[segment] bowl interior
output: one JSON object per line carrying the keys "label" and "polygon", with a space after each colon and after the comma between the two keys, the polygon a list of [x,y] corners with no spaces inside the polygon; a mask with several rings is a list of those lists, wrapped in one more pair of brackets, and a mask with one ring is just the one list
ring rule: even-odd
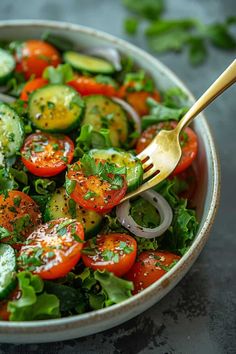
{"label": "bowl interior", "polygon": [[[199,230],[192,246],[185,256],[181,259],[180,264],[175,267],[159,281],[154,284],[143,292],[125,302],[108,309],[96,311],[93,313],[76,316],[76,319],[69,318],[61,320],[40,321],[29,324],[17,324],[0,322],[0,340],[9,342],[20,341],[30,342],[45,341],[35,334],[41,334],[46,331],[44,327],[47,323],[48,328],[52,325],[50,332],[57,331],[50,337],[47,334],[47,340],[55,340],[71,338],[79,336],[76,331],[68,333],[69,324],[76,323],[76,326],[84,329],[80,335],[90,334],[118,324],[136,315],[153,304],[167,293],[183,276],[190,267],[200,252],[207,238],[207,232],[213,220],[217,202],[219,182],[218,178],[218,164],[213,141],[207,124],[203,116],[199,115],[193,126],[199,138],[199,151],[195,166],[198,176],[198,181],[196,199],[197,212],[200,223]],[[116,48],[125,55],[129,55],[135,58],[136,63],[152,76],[156,83],[157,88],[164,90],[170,87],[178,86],[186,92],[191,103],[194,98],[179,79],[168,69],[153,57],[126,42],[102,33],[95,30],[65,23],[56,23],[45,21],[11,21],[0,23],[0,40],[20,40],[28,38],[40,38],[43,32],[47,30],[59,36],[62,36],[71,40],[75,43],[78,49],[93,47],[107,46]],[[64,329],[64,336],[58,332],[58,323],[66,325]],[[32,328],[35,328],[34,337],[27,339],[28,333],[32,333]],[[6,330],[9,334],[6,340],[1,335]],[[103,325],[96,323],[98,319],[103,321]],[[117,313],[117,318],[112,320],[114,313]],[[163,285],[167,279],[168,281],[165,286]],[[13,337],[18,333],[19,337]],[[146,301],[144,305],[145,297]]]}

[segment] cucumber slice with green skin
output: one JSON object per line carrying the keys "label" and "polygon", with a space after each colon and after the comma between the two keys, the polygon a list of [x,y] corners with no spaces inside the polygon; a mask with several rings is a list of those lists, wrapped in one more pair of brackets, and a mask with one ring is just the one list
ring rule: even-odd
{"label": "cucumber slice with green skin", "polygon": [[84,228],[85,234],[85,238],[87,239],[97,234],[101,227],[102,220],[102,216],[94,211],[89,210],[85,209],[77,204],[76,205],[72,199],[72,209],[69,201],[71,200],[67,195],[64,187],[60,187],[62,188],[57,189],[50,199],[46,206],[44,217],[45,221],[61,218],[61,217],[66,218],[73,218],[77,219],[77,221],[81,222]]}
{"label": "cucumber slice with green skin", "polygon": [[2,49],[0,49],[0,84],[4,84],[11,76],[15,68],[15,61],[12,55],[6,51]]}
{"label": "cucumber slice with green skin", "polygon": [[0,243],[0,296],[0,300],[1,300],[5,299],[14,288],[16,284],[15,274],[16,264],[16,258],[14,250],[10,245],[2,243]]}
{"label": "cucumber slice with green skin", "polygon": [[102,95],[92,95],[85,98],[86,107],[83,122],[82,120],[82,125],[88,124],[92,125],[95,131],[100,131],[101,128],[105,128],[109,129],[110,133],[110,139],[113,147],[119,147],[127,141],[128,135],[128,122],[126,114],[120,105],[107,97]]}
{"label": "cucumber slice with green skin", "polygon": [[68,51],[66,52],[65,52],[63,57],[65,62],[71,65],[74,69],[82,71],[86,71],[92,73],[110,74],[114,72],[115,70],[114,66],[109,62],[103,59],[78,53],[73,51]]}
{"label": "cucumber slice with green skin", "polygon": [[136,157],[130,153],[125,151],[119,151],[115,149],[109,148],[111,149],[93,149],[88,153],[94,158],[102,159],[108,162],[113,163],[120,167],[126,166],[127,172],[126,178],[128,186],[128,192],[132,191],[138,188],[142,184],[143,178],[143,170],[141,161]]}
{"label": "cucumber slice with green skin", "polygon": [[84,109],[84,103],[81,97],[75,90],[68,86],[59,84],[50,84],[35,91],[30,98],[29,105],[29,117],[33,124],[40,130],[48,132],[66,132],[70,131],[78,126]]}
{"label": "cucumber slice with green skin", "polygon": [[24,131],[23,124],[20,118],[16,112],[6,104],[0,102],[0,152],[6,157],[10,157],[14,155],[20,148],[23,142],[24,136]]}

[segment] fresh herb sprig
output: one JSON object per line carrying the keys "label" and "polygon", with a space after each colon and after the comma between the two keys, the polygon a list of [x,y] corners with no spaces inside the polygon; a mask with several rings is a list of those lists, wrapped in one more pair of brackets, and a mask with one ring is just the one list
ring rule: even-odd
{"label": "fresh herb sprig", "polygon": [[[88,154],[84,154],[82,158],[80,160],[83,171],[83,172],[87,177],[92,175],[94,176],[98,176],[101,180],[109,182],[111,186],[110,188],[116,190],[120,189],[122,187],[123,183],[123,178],[122,176],[126,174],[126,167],[119,167],[112,163],[106,162],[96,161],[93,157]],[[113,177],[109,176],[113,174]]]}
{"label": "fresh herb sprig", "polygon": [[202,64],[207,59],[209,46],[212,45],[222,50],[236,50],[236,39],[231,31],[231,27],[236,24],[236,17],[228,17],[225,21],[205,24],[198,20],[192,18],[172,19],[162,18],[165,8],[163,0],[122,0],[123,5],[135,15],[133,17],[129,17],[124,20],[124,31],[130,35],[136,35],[140,23],[145,23],[146,27],[144,33],[148,42],[150,49],[157,53],[163,53],[171,51],[180,52],[186,49],[188,53],[189,62],[195,66]]}

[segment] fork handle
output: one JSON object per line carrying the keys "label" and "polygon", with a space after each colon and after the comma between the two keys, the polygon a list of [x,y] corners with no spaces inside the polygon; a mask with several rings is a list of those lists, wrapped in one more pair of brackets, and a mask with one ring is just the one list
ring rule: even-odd
{"label": "fork handle", "polygon": [[195,117],[205,108],[216,98],[221,94],[229,87],[236,82],[236,58],[210,87],[205,92],[195,103],[184,116],[179,122],[176,128],[179,134],[183,129],[183,128],[190,124]]}

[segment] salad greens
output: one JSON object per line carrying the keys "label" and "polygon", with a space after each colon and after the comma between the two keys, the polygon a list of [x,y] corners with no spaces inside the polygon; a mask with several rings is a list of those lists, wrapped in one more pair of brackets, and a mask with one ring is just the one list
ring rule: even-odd
{"label": "salad greens", "polygon": [[[146,128],[160,128],[164,122],[178,121],[188,109],[188,98],[179,88],[173,87],[160,93],[151,76],[136,66],[133,59],[116,53],[122,65],[120,72],[108,59],[75,52],[73,44],[48,32],[44,34],[45,43],[39,40],[5,43],[1,49],[19,66],[17,70],[12,69],[0,79],[9,94],[17,99],[10,105],[2,103],[4,110],[0,123],[4,132],[14,128],[11,134],[0,136],[0,221],[1,263],[7,265],[1,274],[0,319],[14,321],[27,321],[70,316],[104,308],[125,301],[142,289],[138,288],[146,279],[136,279],[143,271],[134,271],[139,265],[139,257],[148,257],[148,262],[141,262],[146,277],[153,273],[158,275],[157,279],[170,269],[188,249],[196,234],[198,225],[195,211],[189,208],[192,199],[190,182],[188,176],[196,151],[191,150],[189,139],[197,145],[195,134],[186,132],[181,143],[186,150],[181,169],[176,177],[164,181],[154,189],[166,200],[166,213],[171,221],[162,229],[163,219],[159,216],[157,194],[151,190],[154,205],[142,198],[131,199],[129,212],[120,218],[117,207],[127,192],[134,190],[143,183],[143,166],[137,155],[146,147],[153,137]],[[158,20],[164,9],[164,1],[133,1],[127,0],[123,3],[132,11],[152,22],[147,30],[147,35],[154,40],[165,33],[165,43],[157,44],[164,47],[173,47],[173,39],[168,31],[173,29],[179,38],[194,28],[195,22],[190,20],[174,21]],[[135,33],[139,22],[131,18],[126,24],[128,32]],[[36,43],[37,54],[24,57],[23,48],[33,49]],[[155,261],[152,270],[146,268],[151,258]],[[132,221],[139,227],[137,233],[131,226]],[[149,234],[140,237],[140,229]],[[184,193],[188,195],[187,199],[180,196]],[[123,222],[130,216],[129,224]],[[175,45],[181,47],[179,39]],[[30,59],[32,65],[25,65]]]}

